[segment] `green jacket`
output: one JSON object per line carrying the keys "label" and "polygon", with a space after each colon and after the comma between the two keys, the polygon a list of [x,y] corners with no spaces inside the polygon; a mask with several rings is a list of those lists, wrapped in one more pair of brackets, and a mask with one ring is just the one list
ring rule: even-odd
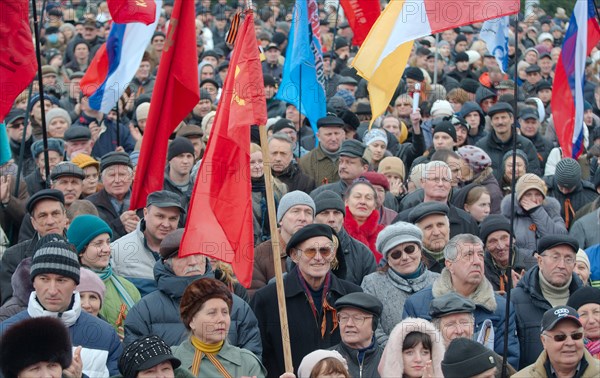
{"label": "green jacket", "polygon": [[[101,309],[99,313],[104,319],[118,331],[119,326],[116,325],[117,320],[121,309],[121,304],[125,303],[119,294],[113,282],[108,278],[102,282],[104,282],[106,289]],[[141,296],[137,288],[129,281],[121,276],[113,275],[119,280],[135,303],[140,302]],[[124,326],[124,317],[121,323],[121,327]],[[129,309],[127,309],[124,315],[126,315]]]}
{"label": "green jacket", "polygon": [[[192,373],[185,369],[181,367],[180,367],[174,370],[175,375],[173,376],[176,378],[195,378]],[[113,378],[124,378],[121,374],[111,377]]]}
{"label": "green jacket", "polygon": [[323,151],[318,145],[312,151],[301,157],[298,163],[303,173],[305,174],[314,180],[317,187],[322,185],[325,183],[332,183],[339,180],[338,167],[338,161],[332,161]]}
{"label": "green jacket", "polygon": [[[226,341],[217,355],[218,359],[231,376],[237,378],[245,376],[259,378],[266,377],[266,370],[258,358],[252,352],[231,345]],[[192,362],[195,354],[195,349],[188,338],[178,346],[172,348],[174,356],[179,359],[182,363],[181,367],[185,368],[191,371]],[[200,370],[197,378],[204,378],[221,377],[220,373],[204,354],[200,363]]]}

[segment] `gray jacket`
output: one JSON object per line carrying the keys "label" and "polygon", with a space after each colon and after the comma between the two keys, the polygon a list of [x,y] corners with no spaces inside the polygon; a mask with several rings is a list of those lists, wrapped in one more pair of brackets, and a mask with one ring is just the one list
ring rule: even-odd
{"label": "gray jacket", "polygon": [[365,277],[361,286],[365,292],[378,298],[381,302],[385,304],[383,310],[376,333],[376,337],[379,344],[383,346],[387,343],[387,338],[395,326],[402,321],[402,316],[404,304],[408,297],[430,285],[439,277],[438,273],[432,272],[426,269],[418,278],[411,280],[406,280],[390,268],[385,272],[378,271]]}
{"label": "gray jacket", "polygon": [[586,249],[592,246],[600,243],[600,208],[584,216],[575,222],[569,231],[570,235],[578,240],[581,249]]}

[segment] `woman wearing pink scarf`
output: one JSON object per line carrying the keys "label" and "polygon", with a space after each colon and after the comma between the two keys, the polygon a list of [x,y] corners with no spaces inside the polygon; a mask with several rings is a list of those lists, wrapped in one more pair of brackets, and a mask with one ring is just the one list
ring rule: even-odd
{"label": "woman wearing pink scarf", "polygon": [[585,346],[589,353],[596,359],[600,359],[600,289],[588,286],[584,286],[574,292],[568,300],[567,305],[576,309],[584,329]]}

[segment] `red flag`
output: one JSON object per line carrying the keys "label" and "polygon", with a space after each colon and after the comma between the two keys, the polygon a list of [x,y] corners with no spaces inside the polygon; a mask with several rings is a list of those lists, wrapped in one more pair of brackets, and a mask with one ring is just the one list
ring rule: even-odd
{"label": "red flag", "polygon": [[341,0],[341,4],[343,8],[348,22],[354,34],[352,44],[360,47],[367,36],[371,28],[381,13],[380,1],[366,0]]}
{"label": "red flag", "polygon": [[200,253],[232,264],[234,272],[241,284],[249,288],[252,278],[254,250],[250,171],[250,125],[264,125],[267,119],[262,72],[254,27],[253,13],[246,10],[246,18],[239,30],[225,83],[206,150],[196,180],[189,207],[187,221],[179,252],[180,257]]}
{"label": "red flag", "polygon": [[12,107],[15,99],[31,82],[35,76],[38,67],[29,22],[29,13],[28,0],[0,1],[0,36],[0,52],[2,56],[0,63],[0,122],[4,119]]}
{"label": "red flag", "polygon": [[107,3],[113,22],[123,24],[135,22],[139,22],[148,25],[152,24],[156,18],[156,4],[154,0],[107,0]]}
{"label": "red flag", "polygon": [[132,193],[130,209],[135,210],[145,206],[147,196],[152,192],[162,189],[163,185],[165,164],[169,137],[182,120],[190,113],[199,100],[199,85],[197,71],[198,62],[196,51],[195,21],[194,1],[178,0],[175,2],[166,41],[153,92],[150,109],[147,121]]}

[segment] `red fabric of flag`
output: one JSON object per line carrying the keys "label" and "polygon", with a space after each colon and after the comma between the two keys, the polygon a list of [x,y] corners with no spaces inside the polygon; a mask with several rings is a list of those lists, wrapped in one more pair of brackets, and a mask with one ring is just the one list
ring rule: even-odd
{"label": "red fabric of flag", "polygon": [[123,24],[135,22],[140,22],[149,25],[155,21],[156,15],[156,4],[154,0],[107,0],[107,3],[113,22]]}
{"label": "red fabric of flag", "polygon": [[264,125],[267,119],[262,72],[254,27],[253,13],[247,10],[245,19],[239,30],[225,83],[206,150],[196,180],[189,207],[187,221],[179,252],[179,258],[199,253],[232,264],[234,272],[242,285],[249,287],[252,279],[254,249],[250,170],[250,125]]}
{"label": "red fabric of flag", "polygon": [[16,98],[31,82],[35,76],[38,68],[29,21],[29,0],[12,0],[0,2],[0,48],[3,57],[0,63],[0,122],[4,119],[11,109]]}
{"label": "red fabric of flag", "polygon": [[359,47],[364,41],[373,25],[381,13],[380,1],[364,0],[341,0],[341,4],[344,10],[344,13],[349,24],[354,34],[352,44]]}
{"label": "red fabric of flag", "polygon": [[130,209],[134,210],[145,207],[148,194],[163,188],[164,172],[169,137],[182,120],[190,113],[199,100],[199,86],[197,70],[198,63],[196,51],[196,43],[194,9],[194,2],[185,0],[176,0],[174,6],[172,16],[156,80],[145,130],[132,193]]}

